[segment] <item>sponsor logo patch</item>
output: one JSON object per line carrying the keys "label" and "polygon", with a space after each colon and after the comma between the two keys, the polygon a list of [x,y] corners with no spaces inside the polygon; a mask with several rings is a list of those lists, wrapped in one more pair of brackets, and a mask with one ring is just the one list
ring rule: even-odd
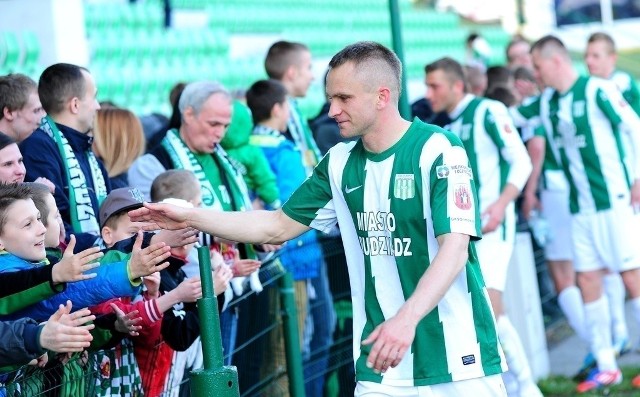
{"label": "sponsor logo patch", "polygon": [[462,356],[462,361],[463,365],[466,365],[475,364],[475,356],[473,355]]}
{"label": "sponsor logo patch", "polygon": [[439,179],[448,178],[450,171],[449,167],[445,165],[441,165],[436,168],[437,178]]}

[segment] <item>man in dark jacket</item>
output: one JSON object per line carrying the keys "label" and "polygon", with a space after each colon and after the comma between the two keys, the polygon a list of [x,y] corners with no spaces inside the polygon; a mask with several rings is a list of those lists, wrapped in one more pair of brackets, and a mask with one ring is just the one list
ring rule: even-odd
{"label": "man in dark jacket", "polygon": [[75,234],[77,239],[76,250],[78,252],[92,246],[99,235],[99,228],[97,218],[99,206],[110,190],[109,178],[103,164],[92,152],[92,131],[96,112],[100,107],[96,99],[97,90],[93,78],[87,69],[75,65],[60,63],[48,67],[42,74],[39,81],[38,92],[43,107],[48,115],[38,129],[21,144],[21,151],[24,157],[27,181],[33,181],[39,177],[45,177],[55,185],[55,200],[64,222],[67,235]]}

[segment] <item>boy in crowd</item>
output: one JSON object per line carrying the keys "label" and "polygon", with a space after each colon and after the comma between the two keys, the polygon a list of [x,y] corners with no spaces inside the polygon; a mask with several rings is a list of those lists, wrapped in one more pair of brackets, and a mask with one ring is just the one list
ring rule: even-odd
{"label": "boy in crowd", "polygon": [[[195,302],[201,295],[200,278],[185,280],[172,290],[159,295],[160,276],[157,272],[143,279],[146,291],[142,294],[141,299],[119,298],[104,303],[93,309],[97,313],[109,313],[113,310],[131,315],[139,312],[142,320],[137,324],[133,339],[125,338],[126,334],[119,330],[122,340],[115,348],[122,350],[122,354],[130,354],[129,363],[135,365],[134,371],[129,371],[114,375],[112,385],[139,385],[140,381],[146,394],[155,395],[162,390],[169,368],[170,361],[157,351],[169,351],[165,348],[157,348],[161,341],[160,332],[161,321],[164,312],[183,302]],[[129,210],[141,207],[144,197],[137,188],[120,188],[112,191],[107,197],[100,209],[101,236],[107,248],[112,248],[118,241],[126,240],[139,233],[142,225],[136,222],[131,222],[126,214]],[[129,382],[119,382],[128,372]],[[114,364],[119,370],[120,359]],[[135,345],[135,358],[133,356]]]}
{"label": "boy in crowd", "polygon": [[[131,296],[137,293],[141,277],[162,269],[167,266],[163,262],[168,255],[169,248],[162,242],[142,249],[138,243],[128,262],[116,261],[108,263],[109,258],[100,260],[103,265],[95,268],[96,277],[68,285],[65,291],[15,312],[6,318],[16,318],[29,317],[43,321],[56,311],[59,305],[71,300],[78,307],[91,306],[115,297]],[[41,221],[41,215],[34,203],[29,185],[0,185],[0,247],[4,252],[0,257],[0,272],[18,271],[47,264],[46,253],[47,228]],[[81,266],[88,264],[102,256],[96,249],[89,249],[73,255],[75,240],[73,236],[60,261],[71,261]],[[60,222],[48,222],[47,226],[53,229],[52,235],[59,236]],[[49,211],[56,213],[57,209],[53,204]]]}
{"label": "boy in crowd", "polygon": [[[182,304],[173,305],[173,310],[166,312],[162,322],[161,333],[168,346],[172,349],[168,355],[171,368],[171,374],[166,383],[165,390],[176,396],[184,374],[189,367],[196,368],[202,365],[202,351],[200,339],[200,325],[199,316],[195,302],[186,301]],[[199,182],[191,171],[176,169],[167,171],[158,176],[151,185],[150,194],[154,202],[170,202],[177,205],[188,207],[198,207],[202,205],[202,196]],[[197,280],[199,285],[199,272],[194,244],[178,248],[172,248],[169,267],[161,272],[160,293],[170,293],[179,285]],[[224,292],[228,290],[229,282],[233,276],[232,268],[222,265],[221,257],[217,255],[218,259],[211,262],[214,269],[214,290],[218,297],[219,311],[224,305]],[[223,344],[226,354],[230,354],[233,347],[229,348],[227,344]]]}

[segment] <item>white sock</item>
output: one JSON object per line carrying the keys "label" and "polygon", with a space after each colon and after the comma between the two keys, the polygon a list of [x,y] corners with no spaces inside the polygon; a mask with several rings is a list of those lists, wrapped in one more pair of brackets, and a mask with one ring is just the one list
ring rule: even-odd
{"label": "white sock", "polygon": [[589,335],[585,325],[584,312],[584,305],[581,293],[577,286],[570,286],[561,291],[558,295],[558,303],[569,324],[579,337],[586,342],[589,342]]}
{"label": "white sock", "polygon": [[608,302],[606,295],[602,295],[598,300],[584,304],[585,312],[585,321],[588,328],[591,342],[591,351],[596,358],[599,370],[613,370],[618,368],[615,360],[615,353],[612,346],[611,331],[610,325],[611,321]]}
{"label": "white sock", "polygon": [[621,277],[619,273],[610,273],[603,277],[604,285],[604,289],[608,299],[611,316],[611,322],[613,342],[616,343],[628,338],[629,337],[625,314],[625,305],[626,291]]}
{"label": "white sock", "polygon": [[504,314],[497,319],[497,330],[501,345],[502,346],[509,370],[517,379],[520,389],[536,387],[533,380],[525,351],[518,334],[516,330]]}

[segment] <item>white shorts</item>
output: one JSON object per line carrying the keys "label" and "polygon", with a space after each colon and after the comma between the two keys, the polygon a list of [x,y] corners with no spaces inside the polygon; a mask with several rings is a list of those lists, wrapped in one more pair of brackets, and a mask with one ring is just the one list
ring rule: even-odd
{"label": "white shorts", "polygon": [[427,386],[390,386],[372,382],[362,381],[357,382],[354,397],[467,397],[471,396],[476,397],[505,397],[507,396],[505,387],[503,383],[501,374],[498,374],[485,377]]}
{"label": "white shorts", "polygon": [[571,242],[571,214],[569,208],[569,190],[543,190],[541,193],[542,216],[548,223],[550,233],[549,238],[544,248],[545,258],[552,261],[573,260],[573,254]]}
{"label": "white shorts", "polygon": [[630,205],[618,205],[611,209],[589,214],[573,214],[572,219],[572,234],[574,257],[574,267],[577,272],[582,272],[606,269],[617,272],[640,268],[640,249],[637,242],[638,221]]}
{"label": "white shorts", "polygon": [[504,224],[491,233],[484,234],[481,240],[475,242],[475,246],[483,277],[486,287],[500,291],[504,291],[506,283],[508,268],[511,258],[513,252],[515,235],[515,215],[510,213],[511,206],[507,206]]}

